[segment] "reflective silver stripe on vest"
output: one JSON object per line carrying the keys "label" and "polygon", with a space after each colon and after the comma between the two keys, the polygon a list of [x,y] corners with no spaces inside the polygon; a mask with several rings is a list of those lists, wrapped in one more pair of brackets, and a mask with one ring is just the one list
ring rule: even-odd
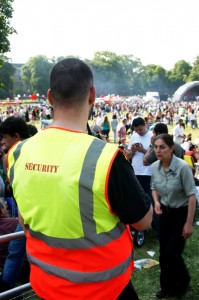
{"label": "reflective silver stripe on vest", "polygon": [[31,256],[27,253],[27,257],[30,263],[37,266],[42,269],[45,273],[61,278],[68,280],[74,283],[81,283],[98,282],[102,282],[110,280],[126,272],[126,271],[130,264],[131,260],[131,255],[121,264],[116,266],[116,267],[108,269],[108,270],[96,272],[84,272],[68,270],[56,266],[56,267],[46,263]]}
{"label": "reflective silver stripe on vest", "polygon": [[66,238],[62,238],[50,237],[39,232],[36,232],[30,229],[29,226],[25,225],[26,229],[29,230],[31,236],[36,239],[44,241],[47,245],[54,248],[73,249],[87,249],[91,248],[95,246],[103,246],[110,242],[111,241],[119,238],[122,234],[126,228],[124,224],[120,222],[112,229],[112,230],[107,233],[105,232],[97,234],[93,234],[93,236],[90,235],[89,238],[85,237],[70,239]]}
{"label": "reflective silver stripe on vest", "polygon": [[[103,144],[100,140],[96,139],[94,139],[89,148],[85,157],[80,177],[79,184],[79,196],[80,212],[84,234],[84,236],[88,238],[88,240],[94,236],[96,236],[96,229],[95,222],[93,216],[93,195],[92,190],[94,178],[96,171],[96,165],[99,158],[106,144],[105,141]],[[85,216],[85,212],[86,210],[86,214]]]}
{"label": "reflective silver stripe on vest", "polygon": [[10,171],[10,181],[11,187],[14,179],[14,167],[16,162],[20,155],[21,149],[24,143],[28,141],[29,139],[30,138],[26,139],[19,143],[13,153],[14,159],[14,164],[11,166]]}
{"label": "reflective silver stripe on vest", "polygon": [[[126,227],[123,223],[119,222],[110,231],[97,234],[96,229],[96,224],[93,215],[93,194],[92,190],[94,178],[97,162],[106,144],[105,142],[102,142],[98,139],[94,139],[89,148],[85,157],[83,164],[79,182],[79,194],[80,212],[84,234],[84,237],[76,238],[65,238],[51,237],[44,234],[40,232],[36,232],[31,229],[28,225],[24,226],[29,230],[31,236],[39,240],[43,241],[49,246],[54,248],[73,249],[88,249],[97,246],[103,246],[110,242],[119,238],[122,234],[126,228]],[[20,154],[21,148],[24,143],[20,143],[13,153],[16,162]],[[12,169],[12,179],[14,176],[14,172]],[[86,216],[84,215],[86,210]],[[12,168],[14,169],[14,164]]]}

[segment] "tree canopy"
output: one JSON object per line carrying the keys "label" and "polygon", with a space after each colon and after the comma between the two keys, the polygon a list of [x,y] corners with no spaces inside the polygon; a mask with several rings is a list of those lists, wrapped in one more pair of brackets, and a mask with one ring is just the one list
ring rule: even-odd
{"label": "tree canopy", "polygon": [[13,65],[7,62],[4,62],[2,66],[0,68],[0,99],[4,99],[12,97],[13,89],[13,77],[15,70],[16,69],[12,66]]}
{"label": "tree canopy", "polygon": [[197,56],[194,62],[193,67],[192,69],[191,67],[190,73],[188,77],[188,81],[199,81],[199,56]]}
{"label": "tree canopy", "polygon": [[[182,85],[190,81],[199,80],[199,58],[198,56],[192,66],[187,62],[183,60],[178,61],[174,66],[174,68],[168,71],[159,65],[151,64],[143,66],[140,59],[135,57],[132,55],[118,55],[115,53],[108,51],[104,51],[100,52],[96,52],[92,60],[85,59],[85,62],[90,65],[94,75],[94,84],[96,88],[98,98],[102,94],[111,94],[127,96],[132,95],[145,95],[147,91],[156,91],[163,95],[171,95]],[[5,89],[6,83],[3,83],[4,87],[3,95],[9,91],[8,98],[13,90],[13,96],[20,94],[27,94],[38,93],[41,95],[45,95],[49,87],[49,77],[51,69],[58,61],[71,56],[53,57],[49,59],[43,55],[38,55],[29,59],[27,63],[23,65],[21,75],[21,85],[10,88],[13,76],[12,68],[9,69],[6,65],[1,70],[0,82],[3,78],[8,78],[8,70],[9,72],[9,88]],[[16,79],[13,85],[17,84]],[[0,92],[3,87],[0,86]]]}
{"label": "tree canopy", "polygon": [[12,6],[12,2],[15,0],[0,0],[0,65],[2,64],[4,56],[5,53],[10,51],[10,43],[8,39],[9,35],[10,35],[16,32],[14,28],[10,25],[10,20],[12,17],[13,10]]}
{"label": "tree canopy", "polygon": [[30,58],[28,62],[23,66],[22,71],[22,79],[25,84],[25,85],[29,87],[29,92],[31,93],[35,93],[46,94],[47,91],[49,87],[49,82],[50,72],[52,68],[53,64],[48,60],[46,56],[42,55],[41,55],[34,57]]}

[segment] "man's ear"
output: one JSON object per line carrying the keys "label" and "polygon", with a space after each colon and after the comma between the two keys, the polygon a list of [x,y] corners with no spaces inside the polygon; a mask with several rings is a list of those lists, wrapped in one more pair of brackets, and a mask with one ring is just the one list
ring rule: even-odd
{"label": "man's ear", "polygon": [[53,105],[53,101],[52,97],[53,99],[51,89],[48,89],[47,93],[47,97],[49,102],[52,107]]}
{"label": "man's ear", "polygon": [[96,93],[95,87],[91,87],[90,90],[89,100],[89,104],[92,105],[95,103]]}
{"label": "man's ear", "polygon": [[14,136],[16,139],[16,141],[20,141],[21,139],[20,135],[18,135],[20,134],[16,132],[14,135]]}

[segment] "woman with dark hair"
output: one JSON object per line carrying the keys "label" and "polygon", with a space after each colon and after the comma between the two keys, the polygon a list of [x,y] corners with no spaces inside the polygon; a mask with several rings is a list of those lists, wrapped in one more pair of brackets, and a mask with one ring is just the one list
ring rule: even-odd
{"label": "woman with dark hair", "polygon": [[151,184],[152,194],[154,201],[156,215],[159,215],[159,221],[160,265],[160,282],[161,290],[156,293],[157,298],[167,298],[171,296],[180,296],[186,293],[190,281],[190,277],[182,257],[182,253],[185,246],[185,242],[192,234],[192,227],[196,205],[196,190],[192,172],[187,163],[173,154],[174,148],[174,144],[172,136],[168,134],[161,134],[155,137],[154,146],[155,152],[158,160],[152,166],[152,175]]}
{"label": "woman with dark hair", "polygon": [[107,143],[109,140],[110,124],[109,119],[108,121],[108,116],[105,115],[103,120],[101,124],[103,136],[104,134],[106,138]]}

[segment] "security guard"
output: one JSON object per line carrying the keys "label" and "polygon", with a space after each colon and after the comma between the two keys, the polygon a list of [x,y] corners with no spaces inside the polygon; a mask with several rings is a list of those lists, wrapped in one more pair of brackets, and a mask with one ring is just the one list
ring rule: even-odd
{"label": "security guard", "polygon": [[27,254],[31,267],[31,285],[38,296],[44,299],[92,299],[96,300],[105,299],[138,299],[137,295],[130,280],[133,267],[132,254],[132,242],[127,223],[139,230],[147,228],[151,224],[152,211],[146,195],[135,178],[132,167],[120,149],[113,145],[86,134],[86,126],[89,112],[95,100],[95,89],[93,85],[93,76],[89,67],[79,59],[70,58],[62,60],[55,65],[51,73],[48,97],[50,104],[54,109],[54,120],[50,126],[28,140],[21,143],[9,151],[9,178],[19,207],[21,223],[23,224],[27,239]]}

